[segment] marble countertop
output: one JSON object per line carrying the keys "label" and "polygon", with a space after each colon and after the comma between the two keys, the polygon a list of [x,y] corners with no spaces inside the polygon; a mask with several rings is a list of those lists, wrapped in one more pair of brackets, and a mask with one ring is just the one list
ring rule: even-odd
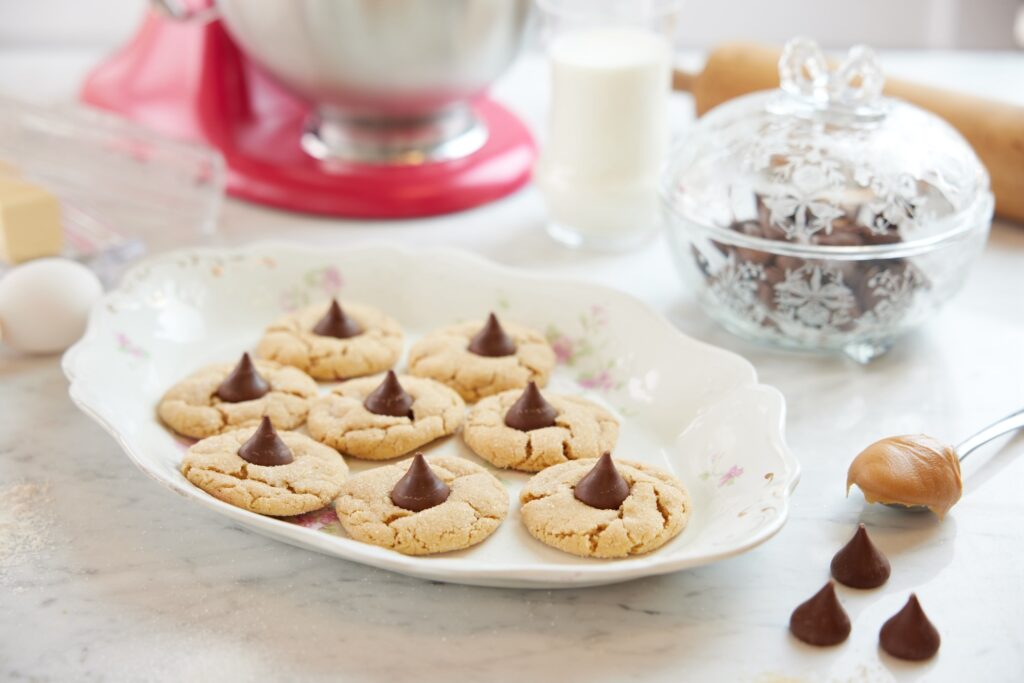
{"label": "marble countertop", "polygon": [[[464,247],[505,264],[606,283],[636,294],[689,334],[751,358],[764,381],[780,388],[789,401],[788,438],[805,471],[787,525],[775,539],[747,554],[705,568],[613,586],[552,592],[485,589],[428,583],[318,555],[247,533],[155,485],[129,463],[114,442],[70,403],[57,358],[20,357],[0,350],[0,680],[187,680],[506,681],[816,681],[1019,680],[1024,667],[1024,567],[1024,438],[1005,439],[971,458],[965,466],[966,496],[946,520],[865,507],[859,494],[843,497],[847,463],[862,446],[884,435],[920,431],[954,442],[1024,402],[1024,304],[1019,285],[1024,256],[1024,228],[1000,224],[964,290],[939,317],[868,368],[839,359],[764,350],[730,336],[710,322],[680,285],[662,241],[624,255],[579,254],[557,247],[542,233],[543,215],[536,191],[529,189],[482,209],[444,218],[372,225],[297,216],[229,201],[223,212],[222,235],[227,244],[273,237],[320,244],[346,244],[369,240]],[[851,640],[839,647],[819,651],[796,642],[786,629],[791,610],[826,582],[830,558],[860,522],[864,521],[895,567],[889,584],[876,591],[839,590],[854,625]],[[985,94],[1024,93],[1024,55],[885,53],[884,61],[894,72],[961,86]],[[68,98],[94,53],[72,51],[56,54],[0,49],[0,90],[29,97]],[[914,590],[944,637],[939,657],[914,666],[884,656],[877,648],[877,630],[904,602]],[[535,125],[542,113],[532,60],[524,60],[497,86],[497,94]]]}

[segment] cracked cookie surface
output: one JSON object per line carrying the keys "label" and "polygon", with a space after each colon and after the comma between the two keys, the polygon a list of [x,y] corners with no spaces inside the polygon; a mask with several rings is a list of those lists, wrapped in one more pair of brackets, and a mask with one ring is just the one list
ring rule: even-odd
{"label": "cracked cookie surface", "polygon": [[320,509],[328,505],[336,498],[348,473],[348,466],[337,452],[303,434],[285,431],[278,432],[279,436],[290,449],[294,459],[291,463],[275,466],[262,466],[249,463],[237,454],[240,447],[253,433],[254,429],[242,429],[203,439],[188,449],[181,463],[181,472],[191,483],[217,498],[240,508],[270,516],[291,516]]}
{"label": "cracked cookie surface", "polygon": [[314,378],[322,380],[341,380],[378,373],[393,367],[402,353],[403,333],[397,321],[373,307],[347,301],[342,302],[345,313],[360,325],[362,333],[346,339],[317,335],[312,330],[330,305],[330,301],[325,300],[285,315],[269,325],[258,345],[257,352],[259,356],[301,369]]}
{"label": "cracked cookie surface", "polygon": [[416,513],[394,505],[390,497],[391,489],[405,473],[413,459],[366,471],[352,477],[345,482],[335,505],[336,512],[344,528],[352,538],[410,555],[422,555],[446,552],[465,548],[481,542],[497,529],[507,514],[509,502],[508,493],[500,481],[482,467],[465,459],[449,456],[428,456],[427,460],[435,474],[449,486],[451,491],[447,501]]}
{"label": "cracked cookie surface", "polygon": [[600,457],[604,452],[613,450],[618,436],[618,421],[604,408],[584,398],[547,393],[543,396],[558,412],[555,425],[525,432],[505,425],[505,415],[523,392],[512,390],[482,400],[470,409],[463,432],[464,441],[475,453],[495,466],[529,472],[537,472],[550,466],[574,460]]}
{"label": "cracked cookie surface", "polygon": [[673,476],[657,468],[637,462],[615,460],[615,465],[621,475],[631,485],[630,493],[617,510],[594,509],[574,497],[575,484],[594,466],[594,460],[577,460],[550,467],[531,478],[520,493],[521,517],[530,534],[547,545],[578,556],[601,558],[619,558],[651,552],[663,545],[682,531],[688,520],[691,505],[688,493],[680,481]]}
{"label": "cracked cookie surface", "polygon": [[362,405],[367,396],[381,384],[382,376],[362,378],[348,381],[335,388],[331,393],[312,402],[307,422],[308,429],[313,438],[346,454],[363,459],[378,460],[393,458],[406,454],[432,441],[455,432],[462,423],[466,406],[458,393],[443,384],[430,379],[401,375],[398,379],[403,388],[413,399],[412,410],[413,418],[373,414]]}
{"label": "cracked cookie surface", "polygon": [[157,406],[158,416],[167,426],[183,436],[199,439],[237,429],[256,426],[264,415],[269,416],[275,428],[286,430],[299,427],[306,419],[310,402],[317,394],[317,386],[314,380],[300,370],[268,360],[253,360],[257,371],[269,383],[270,391],[258,399],[233,403],[222,401],[216,394],[218,387],[236,366],[233,362],[208,366],[179,381],[166,392]]}
{"label": "cracked cookie surface", "polygon": [[484,321],[471,321],[450,326],[430,333],[415,343],[410,350],[408,361],[409,372],[414,375],[435,379],[453,388],[468,402],[474,402],[488,396],[512,389],[525,387],[529,381],[535,381],[540,386],[545,386],[555,363],[555,354],[542,334],[527,327],[503,321],[502,326],[516,344],[516,352],[510,356],[493,357],[479,356],[467,350],[471,339],[484,326]]}

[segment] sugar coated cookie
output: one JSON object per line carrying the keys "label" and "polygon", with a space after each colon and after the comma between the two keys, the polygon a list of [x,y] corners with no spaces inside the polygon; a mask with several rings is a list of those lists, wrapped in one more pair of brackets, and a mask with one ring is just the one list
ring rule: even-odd
{"label": "sugar coated cookie", "polygon": [[299,368],[318,380],[341,380],[378,373],[391,368],[401,355],[403,340],[402,329],[396,321],[375,308],[347,301],[340,306],[336,300],[319,302],[283,316],[268,327],[257,348],[259,356]]}
{"label": "sugar coated cookie", "polygon": [[[276,433],[266,420],[258,429],[237,430],[203,439],[188,449],[181,463],[181,472],[190,482],[217,498],[243,509],[270,516],[292,516],[323,508],[336,498],[348,473],[347,465],[337,452],[300,433],[284,431]],[[275,464],[256,464],[245,459],[243,454],[255,461]],[[253,453],[243,450],[247,444]]]}
{"label": "sugar coated cookie", "polygon": [[184,436],[198,439],[241,428],[254,427],[264,415],[269,416],[275,427],[286,430],[297,428],[305,421],[311,399],[317,395],[316,382],[300,370],[267,360],[252,360],[245,353],[237,364],[228,363],[213,365],[200,370],[182,380],[169,389],[158,405],[157,411],[161,420],[174,431]]}
{"label": "sugar coated cookie", "polygon": [[607,410],[584,398],[547,393],[542,395],[532,383],[523,391],[516,389],[483,399],[470,409],[463,432],[464,441],[475,453],[495,466],[529,472],[537,472],[550,466],[578,459],[597,458],[604,452],[613,450],[618,436],[618,422]]}
{"label": "sugar coated cookie", "polygon": [[458,457],[434,456],[425,459],[419,454],[414,458],[363,472],[346,480],[336,503],[336,512],[344,528],[354,539],[412,555],[425,555],[462,549],[481,542],[497,529],[507,513],[509,502],[508,494],[501,482],[479,465]]}
{"label": "sugar coated cookie", "polygon": [[474,402],[482,398],[512,389],[523,389],[530,380],[541,386],[545,386],[556,362],[554,351],[540,332],[506,321],[500,323],[493,314],[485,321],[472,321],[450,326],[430,333],[414,344],[410,350],[408,362],[410,374],[435,379],[453,388],[468,402]]}
{"label": "sugar coated cookie", "polygon": [[364,459],[381,460],[404,455],[432,441],[455,432],[464,420],[465,403],[453,389],[433,380],[405,375],[396,376],[389,371],[387,375],[348,380],[329,393],[313,402],[308,419],[308,429],[313,438],[334,448],[345,454]]}
{"label": "sugar coated cookie", "polygon": [[[637,462],[614,460],[614,472],[626,482],[626,489],[616,496],[616,479],[606,470],[612,459],[603,457],[597,460],[575,460],[550,467],[533,476],[523,489],[520,496],[522,521],[532,536],[548,545],[578,556],[601,558],[619,558],[646,553],[659,548],[682,531],[688,520],[691,505],[687,491],[679,480],[662,470]],[[585,502],[577,496],[577,487],[596,467],[598,471],[594,472]],[[621,503],[611,508],[621,494]]]}

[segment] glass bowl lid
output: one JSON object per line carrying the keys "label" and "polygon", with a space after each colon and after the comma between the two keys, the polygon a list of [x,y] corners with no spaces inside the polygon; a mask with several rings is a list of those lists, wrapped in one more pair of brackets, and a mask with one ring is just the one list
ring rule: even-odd
{"label": "glass bowl lid", "polygon": [[[964,138],[941,118],[912,104],[882,95],[884,78],[873,51],[863,46],[854,47],[840,64],[832,66],[814,41],[798,37],[787,44],[779,63],[781,89],[754,93],[724,103],[706,114],[672,152],[662,184],[663,198],[673,217],[749,242],[772,239],[774,248],[792,252],[819,251],[863,252],[865,258],[895,251],[913,251],[952,239],[991,219],[993,202],[986,170]],[[736,232],[739,223],[749,223],[751,228]]]}

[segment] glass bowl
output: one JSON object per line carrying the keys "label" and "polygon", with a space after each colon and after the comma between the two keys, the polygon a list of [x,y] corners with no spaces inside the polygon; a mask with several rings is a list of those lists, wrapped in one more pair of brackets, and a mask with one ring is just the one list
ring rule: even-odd
{"label": "glass bowl", "polygon": [[781,90],[758,92],[728,102],[707,113],[673,151],[663,176],[661,195],[672,247],[681,276],[696,292],[704,310],[732,332],[749,339],[795,349],[843,352],[864,364],[887,351],[898,337],[926,320],[958,291],[987,237],[994,205],[987,173],[969,145],[951,126],[932,114],[907,103],[882,96],[883,77],[870,49],[855,47],[843,63],[832,69],[814,42],[798,38],[787,45],[780,62]]}

